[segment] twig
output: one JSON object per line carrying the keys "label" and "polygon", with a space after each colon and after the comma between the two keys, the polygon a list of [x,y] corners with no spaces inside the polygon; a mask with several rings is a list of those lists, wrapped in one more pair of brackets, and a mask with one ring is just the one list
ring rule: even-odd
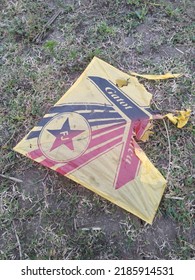
{"label": "twig", "polygon": [[23,181],[14,177],[7,176],[2,174],[0,174],[0,176],[4,178],[9,179],[16,182],[22,183]]}
{"label": "twig", "polygon": [[57,10],[57,11],[48,21],[43,27],[42,31],[35,36],[33,40],[33,42],[40,43],[44,38],[46,34],[47,30],[51,24],[55,21],[57,17],[61,14],[62,10],[60,9]]}
{"label": "twig", "polygon": [[184,197],[171,196],[167,194],[164,196],[169,199],[180,200],[184,200]]}
{"label": "twig", "polygon": [[19,254],[21,260],[22,258],[22,254],[21,245],[18,234],[17,235],[16,227],[14,221],[12,222],[13,224],[13,226],[16,238],[19,250]]}
{"label": "twig", "polygon": [[184,54],[184,52],[179,49],[175,47],[176,50],[181,53]]}
{"label": "twig", "polygon": [[77,230],[77,223],[75,218],[73,219],[74,225],[74,230]]}
{"label": "twig", "polygon": [[4,147],[14,138],[15,134],[15,131],[10,138],[3,144],[3,148]]}
{"label": "twig", "polygon": [[71,250],[65,258],[65,260],[68,260],[71,255],[73,252]]}
{"label": "twig", "polygon": [[100,231],[103,230],[99,227],[91,227],[89,228],[79,228],[83,231],[88,231],[92,230],[96,231]]}
{"label": "twig", "polygon": [[188,245],[194,252],[195,250],[195,246],[192,244],[184,240],[184,243]]}
{"label": "twig", "polygon": [[[35,203],[32,207],[28,209],[25,213],[26,214],[32,210],[38,203],[43,202],[41,201],[45,199],[45,197],[43,197]],[[49,194],[48,193],[48,195],[49,195]]]}

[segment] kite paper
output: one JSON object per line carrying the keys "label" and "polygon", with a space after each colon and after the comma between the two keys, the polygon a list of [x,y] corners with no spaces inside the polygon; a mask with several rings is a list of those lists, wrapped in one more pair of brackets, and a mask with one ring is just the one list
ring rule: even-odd
{"label": "kite paper", "polygon": [[[51,169],[75,181],[110,201],[132,213],[149,223],[152,223],[166,185],[166,180],[150,161],[135,141],[144,138],[150,127],[152,119],[156,118],[149,106],[152,95],[138,82],[137,78],[124,73],[105,62],[95,57],[75,83],[24,138],[14,149],[14,150]],[[127,80],[127,84],[120,89],[116,82],[118,79]]]}

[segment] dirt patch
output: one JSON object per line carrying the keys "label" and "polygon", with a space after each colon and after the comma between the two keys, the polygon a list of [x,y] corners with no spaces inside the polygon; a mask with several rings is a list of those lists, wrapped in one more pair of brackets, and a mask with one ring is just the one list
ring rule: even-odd
{"label": "dirt patch", "polygon": [[156,220],[151,228],[143,229],[142,233],[140,234],[138,243],[139,251],[140,256],[144,259],[159,259],[168,258],[168,253],[174,245],[173,243],[177,237],[177,224],[174,223],[170,218],[162,217],[160,219]]}
{"label": "dirt patch", "polygon": [[121,211],[121,209],[116,209],[115,213],[111,212],[109,214],[109,211],[106,213],[103,211],[91,214],[90,210],[86,205],[87,196],[79,203],[78,208],[78,212],[76,217],[76,221],[77,227],[85,230],[86,229],[90,229],[88,230],[95,228],[104,232],[108,237],[112,235],[117,233],[121,228],[121,224],[120,224],[125,218],[126,220],[126,215],[125,211]]}

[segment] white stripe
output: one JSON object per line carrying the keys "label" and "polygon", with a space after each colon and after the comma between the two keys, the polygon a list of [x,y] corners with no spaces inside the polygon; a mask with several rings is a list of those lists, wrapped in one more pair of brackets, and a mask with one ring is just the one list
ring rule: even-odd
{"label": "white stripe", "polygon": [[114,110],[107,110],[109,111],[102,109],[98,109],[100,110],[96,109],[97,110],[90,109],[91,110],[87,109],[89,110],[79,110],[75,111],[80,113],[79,114],[85,113],[89,113],[93,112],[94,113],[99,113],[97,112],[102,113],[104,112],[105,113],[114,113],[115,111],[116,114],[120,114]]}
{"label": "white stripe", "polygon": [[41,156],[35,159],[34,160],[39,163],[46,159],[47,158],[43,155],[44,156]]}
{"label": "white stripe", "polygon": [[126,124],[123,124],[122,126],[122,123],[120,127],[116,127],[107,131],[102,132],[96,135],[92,136],[92,139],[94,139],[98,137],[106,134],[114,131],[123,127],[125,127]]}
{"label": "white stripe", "polygon": [[[116,120],[123,120],[123,118],[117,117],[119,118],[114,118],[115,119],[113,120],[113,119],[113,118],[102,118],[100,119],[101,118],[96,119],[98,118],[93,119],[89,119],[88,122],[91,123],[89,122],[103,121],[107,121],[112,120],[114,125],[116,123],[114,122]],[[110,126],[111,124],[113,123],[109,123]]]}
{"label": "white stripe", "polygon": [[54,166],[50,167],[54,170],[56,170],[56,169],[61,167],[65,165],[65,162],[61,163],[58,163]]}
{"label": "white stripe", "polygon": [[39,131],[43,128],[39,126],[35,126],[30,132],[31,133],[33,131]]}
{"label": "white stripe", "polygon": [[50,113],[52,114],[48,114],[44,115],[44,118],[43,119],[47,117],[52,117],[56,115],[58,113]]}

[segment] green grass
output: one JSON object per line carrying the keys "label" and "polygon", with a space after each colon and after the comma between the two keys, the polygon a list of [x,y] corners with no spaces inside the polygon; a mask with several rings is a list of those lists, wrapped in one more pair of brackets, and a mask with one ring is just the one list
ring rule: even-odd
{"label": "green grass", "polygon": [[[12,149],[74,82],[82,72],[94,56],[98,56],[119,69],[126,71],[132,70],[142,73],[164,73],[169,71],[183,73],[182,77],[176,80],[152,81],[140,80],[153,95],[153,99],[163,113],[170,110],[189,108],[193,109],[194,87],[193,75],[194,67],[192,58],[194,49],[194,30],[191,9],[194,1],[182,0],[179,6],[172,1],[109,0],[93,1],[74,1],[67,5],[62,1],[24,0],[11,2],[3,0],[0,4],[1,13],[0,17],[0,89],[1,93],[0,120],[0,135],[1,151],[0,164],[1,174],[22,179],[24,183],[20,183],[0,177],[0,259],[159,259],[194,259],[194,207],[195,195],[194,191],[193,156],[195,128],[193,124],[194,111],[189,122],[182,130],[178,129],[167,120],[172,157],[167,188],[152,226],[146,225],[137,218],[71,181],[15,153]],[[140,144],[150,159],[166,177],[167,173],[169,152],[165,127],[161,121],[155,121],[154,133],[149,142]],[[59,8],[62,12],[53,23],[45,29],[45,25]],[[35,37],[44,31],[43,39],[36,43]]]}

